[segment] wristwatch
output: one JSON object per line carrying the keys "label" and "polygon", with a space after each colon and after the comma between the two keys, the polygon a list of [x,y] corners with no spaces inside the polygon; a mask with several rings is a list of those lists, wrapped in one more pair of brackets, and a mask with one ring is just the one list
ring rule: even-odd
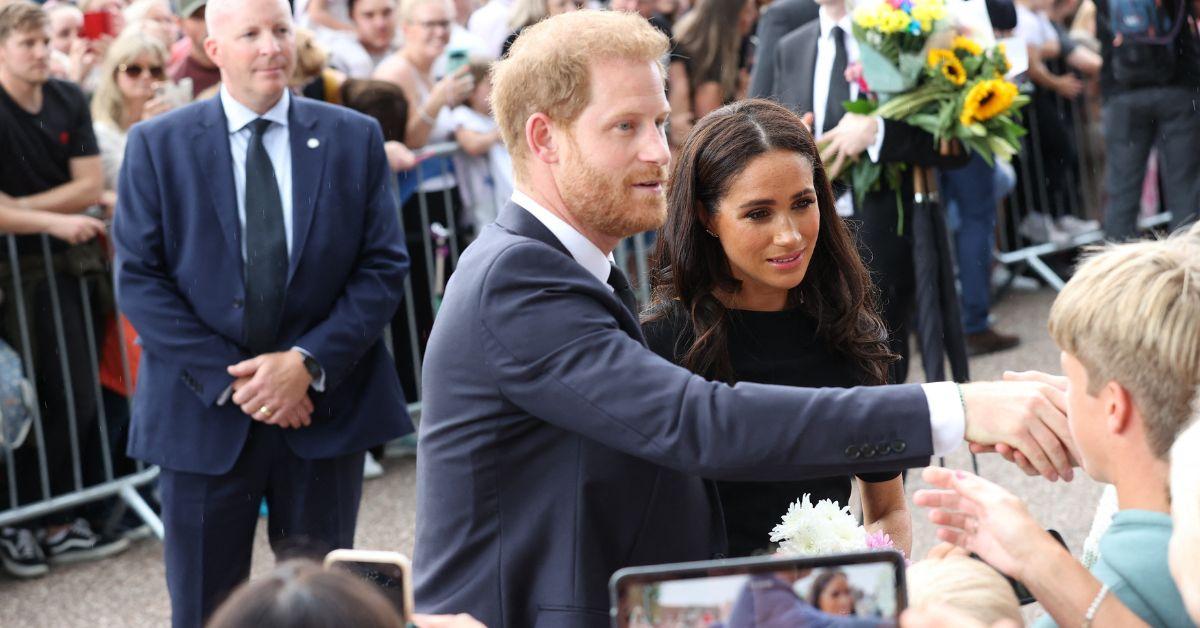
{"label": "wristwatch", "polygon": [[303,364],[306,370],[309,373],[314,383],[320,379],[322,372],[322,368],[315,358],[309,355],[302,353],[303,359]]}

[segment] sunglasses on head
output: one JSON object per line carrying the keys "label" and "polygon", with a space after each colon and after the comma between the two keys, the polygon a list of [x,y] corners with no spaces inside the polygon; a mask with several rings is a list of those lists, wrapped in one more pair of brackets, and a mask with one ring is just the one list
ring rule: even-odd
{"label": "sunglasses on head", "polygon": [[148,70],[151,77],[157,80],[161,80],[165,78],[165,71],[163,66],[152,66],[146,68],[138,64],[120,64],[117,68],[119,72],[123,72],[127,76],[132,79],[136,79],[140,77],[144,71]]}

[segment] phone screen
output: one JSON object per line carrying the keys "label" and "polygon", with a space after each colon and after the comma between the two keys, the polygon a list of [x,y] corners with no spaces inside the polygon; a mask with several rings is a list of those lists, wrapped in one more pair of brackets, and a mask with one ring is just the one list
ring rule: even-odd
{"label": "phone screen", "polygon": [[448,54],[447,75],[452,75],[462,67],[468,63],[468,51],[460,49],[450,50]]}
{"label": "phone screen", "polygon": [[374,585],[388,598],[401,617],[408,618],[408,611],[405,600],[404,572],[400,566],[392,563],[361,561],[338,561],[336,564]]}
{"label": "phone screen", "polygon": [[[814,628],[833,625],[872,627],[894,626],[905,604],[902,564],[884,555],[877,563],[862,556],[849,563],[815,560],[778,560],[754,564],[743,561],[736,566],[714,566],[701,570],[691,568],[673,573],[641,574],[620,579],[612,617],[616,628],[713,628]],[[832,605],[811,599],[814,588],[838,592]],[[847,614],[857,620],[848,623]]]}

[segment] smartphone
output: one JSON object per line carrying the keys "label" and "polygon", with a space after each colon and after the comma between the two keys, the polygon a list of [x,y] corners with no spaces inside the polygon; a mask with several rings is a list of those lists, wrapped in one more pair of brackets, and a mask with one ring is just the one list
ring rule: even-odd
{"label": "smartphone", "polygon": [[155,85],[155,97],[160,99],[170,104],[172,108],[180,107],[191,102],[192,98],[192,79],[186,77],[178,84],[167,81],[162,82]]}
{"label": "smartphone", "polygon": [[[1037,602],[1036,598],[1023,583],[1011,577],[1001,573],[1011,586],[1017,598],[1020,605],[1025,606]],[[1059,532],[1053,529],[1046,529],[1047,533],[1053,537],[1060,545],[1069,550],[1068,546]],[[985,563],[977,554],[971,553],[970,557]]]}
{"label": "smartphone", "polygon": [[91,11],[83,13],[84,20],[79,32],[80,37],[90,40],[97,40],[109,35],[113,34],[112,15],[106,11]]}
{"label": "smartphone", "polygon": [[326,569],[344,569],[374,585],[383,593],[400,615],[404,622],[410,622],[413,605],[413,598],[411,580],[411,563],[405,555],[397,552],[347,549],[339,549],[331,552],[325,558],[324,565]]}
{"label": "smartphone", "polygon": [[453,49],[448,52],[446,74],[449,76],[454,75],[461,68],[465,66],[469,63],[469,54],[467,49]]}
{"label": "smartphone", "polygon": [[866,624],[894,627],[907,604],[904,557],[896,551],[871,551],[803,558],[770,556],[627,568],[616,572],[610,581],[610,617],[613,628],[707,628],[718,625],[745,628],[798,628],[834,625],[843,620],[817,609],[807,598],[817,579],[844,578],[849,594],[843,602],[851,605],[848,611]]}

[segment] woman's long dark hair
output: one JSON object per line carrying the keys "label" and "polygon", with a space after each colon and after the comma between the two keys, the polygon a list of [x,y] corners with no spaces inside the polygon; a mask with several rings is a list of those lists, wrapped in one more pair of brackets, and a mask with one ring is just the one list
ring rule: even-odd
{"label": "woman's long dark hair", "polygon": [[897,358],[888,349],[886,328],[876,312],[874,289],[844,221],[836,213],[833,193],[811,133],[796,114],[774,102],[756,99],[737,102],[712,112],[697,123],[686,140],[673,169],[667,192],[668,218],[660,233],[652,261],[652,298],[645,322],[675,315],[688,316],[693,333],[686,341],[691,343],[682,354],[682,365],[694,372],[726,382],[734,379],[727,352],[728,328],[726,309],[713,292],[737,293],[741,282],[734,278],[719,240],[707,234],[702,214],[711,218],[732,183],[755,157],[776,150],[790,151],[805,156],[811,163],[820,216],[817,242],[804,281],[789,292],[789,307],[802,307],[817,321],[819,338],[854,361],[865,375],[864,384],[887,383],[888,363]]}

